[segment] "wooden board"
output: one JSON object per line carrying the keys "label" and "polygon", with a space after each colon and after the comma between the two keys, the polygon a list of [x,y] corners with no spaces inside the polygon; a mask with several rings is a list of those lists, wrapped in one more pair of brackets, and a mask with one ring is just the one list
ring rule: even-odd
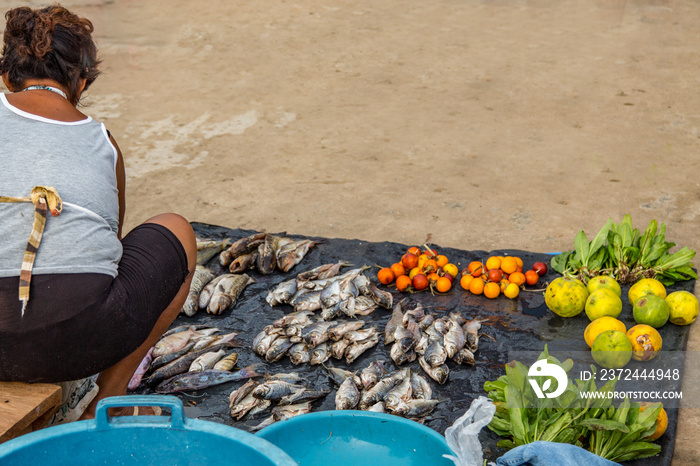
{"label": "wooden board", "polygon": [[33,384],[17,382],[0,382],[0,443],[11,439],[23,434],[42,428],[58,408],[62,399],[62,390],[59,385],[53,384],[37,383]]}

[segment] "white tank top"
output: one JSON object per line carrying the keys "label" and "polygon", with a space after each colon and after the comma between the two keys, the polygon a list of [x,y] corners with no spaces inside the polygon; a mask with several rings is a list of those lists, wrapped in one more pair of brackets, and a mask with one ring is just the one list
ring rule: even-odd
{"label": "white tank top", "polygon": [[[115,277],[123,248],[117,236],[119,208],[115,169],[117,157],[116,149],[110,142],[105,126],[89,117],[78,122],[65,122],[48,119],[25,112],[9,104],[4,94],[0,94],[0,196],[27,197],[33,187],[39,185],[55,187],[63,202],[63,212],[55,218],[48,213],[46,225],[34,265],[33,274],[71,273],[102,273]],[[0,277],[19,276],[24,253],[34,220],[34,206],[30,203],[0,203]]]}

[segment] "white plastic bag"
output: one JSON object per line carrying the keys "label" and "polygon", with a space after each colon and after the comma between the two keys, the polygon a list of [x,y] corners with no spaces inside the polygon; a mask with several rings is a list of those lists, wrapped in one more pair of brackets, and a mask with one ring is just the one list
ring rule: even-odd
{"label": "white plastic bag", "polygon": [[447,428],[445,432],[446,441],[450,449],[458,456],[446,455],[443,456],[453,461],[456,466],[483,466],[483,451],[478,437],[479,433],[483,427],[490,423],[496,411],[496,407],[491,400],[483,395],[472,401],[469,410],[454,422],[452,426]]}

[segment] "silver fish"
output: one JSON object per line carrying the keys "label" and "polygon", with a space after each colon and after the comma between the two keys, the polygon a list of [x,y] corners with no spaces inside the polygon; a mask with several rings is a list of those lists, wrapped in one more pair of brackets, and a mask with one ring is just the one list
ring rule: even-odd
{"label": "silver fish", "polygon": [[433,367],[440,366],[446,361],[447,357],[447,352],[444,345],[442,340],[436,340],[431,341],[423,357],[428,364]]}
{"label": "silver fish", "polygon": [[473,366],[475,365],[475,357],[473,353],[467,348],[463,348],[454,356],[453,361],[459,364],[465,364]]}
{"label": "silver fish", "polygon": [[425,313],[424,308],[419,303],[414,309],[408,310],[405,312],[402,318],[402,323],[404,326],[410,321],[418,322],[425,317]]}
{"label": "silver fish", "polygon": [[379,341],[379,337],[375,334],[374,336],[369,338],[352,344],[346,349],[345,354],[345,359],[347,364],[351,364],[353,362],[363,353],[367,350],[375,346]]}
{"label": "silver fish", "polygon": [[211,314],[220,314],[231,307],[235,306],[238,299],[246,286],[256,282],[257,281],[245,274],[226,274],[228,276],[218,282],[207,307],[207,312]]}
{"label": "silver fish", "polygon": [[451,312],[449,315],[449,320],[460,326],[464,325],[467,321],[459,312]]}
{"label": "silver fish", "polygon": [[365,316],[371,314],[377,308],[377,304],[371,298],[361,295],[354,298],[354,306],[352,316],[360,315]]}
{"label": "silver fish", "polygon": [[215,276],[213,272],[207,268],[201,265],[197,265],[193,276],[189,291],[181,312],[190,317],[194,316],[197,312],[199,308],[198,302],[200,294],[205,285],[215,278]]}
{"label": "silver fish", "polygon": [[279,333],[269,333],[263,330],[254,338],[252,346],[254,352],[260,356],[264,356],[269,350],[272,344],[277,338],[281,336]]}
{"label": "silver fish", "polygon": [[341,340],[344,334],[348,332],[361,329],[364,325],[366,321],[360,320],[349,322],[341,322],[329,329],[329,336],[331,340],[336,341]]}
{"label": "silver fish", "polygon": [[[207,329],[201,330],[197,330],[193,327],[189,327],[191,328],[183,332],[174,333],[162,338],[156,343],[152,354],[154,358],[177,351],[183,348],[192,340],[196,337],[202,337],[210,335],[212,331]],[[219,330],[217,329],[213,329],[214,332]]]}
{"label": "silver fish", "polygon": [[294,404],[307,401],[311,401],[319,398],[324,397],[331,392],[328,390],[316,390],[304,389],[285,396],[281,398],[278,405],[281,406]]}
{"label": "silver fish", "polygon": [[230,273],[235,274],[246,271],[247,270],[252,269],[257,262],[259,258],[259,253],[256,251],[254,251],[249,253],[243,254],[236,257],[231,261],[228,268]]}
{"label": "silver fish", "polygon": [[414,346],[414,350],[417,354],[422,355],[424,355],[429,345],[431,340],[429,335],[427,332],[422,334],[421,338]]}
{"label": "silver fish", "polygon": [[417,358],[416,353],[413,349],[410,349],[406,352],[404,352],[401,346],[397,341],[392,346],[390,352],[390,356],[397,366],[400,366],[413,361]]}
{"label": "silver fish", "polygon": [[454,320],[450,319],[447,324],[448,330],[444,337],[444,345],[448,358],[452,358],[466,345],[466,338],[461,326]]}
{"label": "silver fish", "polygon": [[403,313],[402,308],[402,303],[406,302],[402,299],[402,301],[396,304],[392,310],[392,314],[385,327],[385,345],[392,344],[395,340],[395,332],[398,327],[402,326]]}
{"label": "silver fish", "polygon": [[183,391],[198,390],[225,383],[260,376],[255,370],[258,364],[247,367],[236,372],[220,371],[210,370],[199,372],[189,372],[175,376],[159,384],[155,389],[156,393],[166,394],[179,392]]}
{"label": "silver fish", "polygon": [[[256,233],[235,241],[231,245],[226,251],[228,251],[228,256],[232,259],[242,254],[251,252],[257,249],[258,247],[264,240],[267,235],[266,233]],[[222,267],[230,264],[221,262]]]}
{"label": "silver fish", "polygon": [[328,330],[333,326],[337,325],[337,321],[319,321],[306,327],[302,331],[302,337],[312,348],[325,341],[329,338]]}
{"label": "silver fish", "polygon": [[291,279],[282,282],[267,294],[266,301],[271,307],[282,303],[287,303],[297,291],[297,279]]}
{"label": "silver fish", "polygon": [[238,402],[230,406],[230,414],[232,418],[239,420],[245,416],[249,412],[257,405],[262,401],[252,395],[252,389],[255,387],[251,387],[247,394]]}
{"label": "silver fish", "polygon": [[269,381],[273,380],[282,381],[294,384],[295,383],[305,381],[298,372],[288,372],[286,373],[265,374],[264,381]]}
{"label": "silver fish", "polygon": [[192,351],[198,351],[205,348],[210,347],[216,344],[226,343],[234,341],[235,337],[239,334],[235,332],[233,332],[223,335],[214,335],[206,336],[195,341],[195,345],[193,346]]}
{"label": "silver fish", "polygon": [[355,408],[360,400],[360,392],[352,377],[347,377],[337,390],[335,400],[335,406],[337,410],[349,410]]}
{"label": "silver fish", "polygon": [[293,384],[283,381],[274,379],[262,383],[255,387],[252,392],[252,395],[258,398],[269,400],[279,400],[283,397],[290,394],[306,388],[303,385]]}
{"label": "silver fish", "polygon": [[314,311],[322,308],[321,298],[320,300],[321,291],[310,291],[312,292],[305,293],[298,299],[296,301],[292,298],[294,310],[297,312],[304,311]]}
{"label": "silver fish", "polygon": [[341,267],[349,265],[348,263],[340,261],[342,262],[325,264],[314,268],[308,271],[297,274],[297,280],[302,281],[307,281],[319,279],[324,279],[333,277],[337,275],[340,271]]}
{"label": "silver fish", "polygon": [[234,368],[238,360],[238,353],[232,352],[221,359],[214,364],[213,369],[218,370],[224,370],[229,371]]}
{"label": "silver fish", "polygon": [[277,262],[276,249],[273,244],[279,241],[273,240],[280,237],[273,235],[267,235],[263,243],[258,248],[258,254],[255,263],[257,271],[264,275],[272,273],[277,268]]}
{"label": "silver fish", "polygon": [[223,274],[215,277],[206,284],[201,291],[199,296],[198,305],[199,309],[205,309],[209,304],[210,300],[219,281],[225,278],[226,274]]}
{"label": "silver fish", "polygon": [[442,335],[446,334],[449,329],[448,329],[447,325],[448,319],[447,319],[443,316],[444,317],[436,318],[432,326],[436,331]]}
{"label": "silver fish", "polygon": [[405,378],[407,372],[403,371],[397,371],[381,379],[371,388],[362,392],[360,402],[361,409],[365,409],[370,406],[382,400],[383,396],[390,390],[403,378]]}
{"label": "silver fish", "polygon": [[350,342],[346,340],[342,339],[332,343],[330,349],[331,356],[336,359],[344,359],[346,349],[350,346]]}
{"label": "silver fish", "polygon": [[247,414],[248,417],[253,418],[258,414],[262,412],[267,410],[272,404],[272,400],[259,399],[259,402],[252,406],[252,407]]}
{"label": "silver fish", "polygon": [[411,372],[411,382],[413,397],[417,399],[421,399],[428,400],[432,399],[432,389],[429,383],[426,379],[415,372]]}
{"label": "silver fish", "polygon": [[384,360],[378,360],[371,363],[365,368],[360,372],[360,376],[362,387],[366,390],[372,388],[379,380],[385,373],[384,364]]}
{"label": "silver fish", "polygon": [[379,305],[387,309],[392,309],[393,296],[390,292],[381,290],[375,285],[372,283],[370,283],[370,297]]}
{"label": "silver fish", "polygon": [[152,386],[180,374],[187,372],[192,362],[199,356],[205,352],[216,351],[222,348],[229,348],[236,345],[234,345],[230,341],[229,343],[217,344],[211,347],[198,351],[187,353],[155,370],[145,381],[148,386]]}
{"label": "silver fish", "polygon": [[368,277],[361,273],[359,273],[353,278],[353,282],[356,287],[362,295],[368,295],[371,293],[370,288],[371,283]]}
{"label": "silver fish", "polygon": [[232,408],[236,405],[248,395],[252,392],[253,388],[258,385],[258,382],[250,378],[247,382],[237,389],[233,391],[229,394],[229,408]]}
{"label": "silver fish", "polygon": [[288,327],[294,325],[307,325],[312,323],[310,316],[313,316],[313,312],[309,311],[299,311],[289,314],[288,314],[277,320],[272,323],[273,327]]}
{"label": "silver fish", "polygon": [[144,357],[128,383],[127,390],[135,390],[140,384],[142,379],[145,374],[149,369],[152,361],[153,360],[152,355],[154,347],[150,348],[145,357]]}
{"label": "silver fish", "polygon": [[187,345],[179,350],[159,356],[153,359],[150,365],[150,369],[153,370],[157,369],[175,360],[191,351],[194,347],[197,342],[191,340]]}
{"label": "silver fish", "polygon": [[343,335],[343,339],[345,339],[352,343],[354,343],[366,340],[372,338],[376,336],[378,338],[379,335],[376,327],[370,327],[365,329],[348,331]]}
{"label": "silver fish", "polygon": [[393,413],[399,415],[406,417],[419,417],[424,416],[433,411],[435,407],[439,402],[438,400],[428,400],[416,399],[403,402],[394,408]]}
{"label": "silver fish", "polygon": [[267,362],[275,362],[280,360],[287,352],[293,345],[293,344],[288,337],[284,336],[275,339],[270,346],[268,350],[265,354],[265,358]]}
{"label": "silver fish", "polygon": [[340,303],[328,308],[322,308],[322,312],[321,312],[320,316],[322,320],[333,320],[341,314],[341,303]]}
{"label": "silver fish", "polygon": [[435,319],[435,317],[431,314],[426,314],[423,318],[418,321],[419,327],[420,325],[421,330],[425,330],[430,327],[433,323]]}
{"label": "silver fish", "polygon": [[414,346],[417,341],[415,338],[415,334],[405,327],[400,326],[395,329],[394,335],[394,341],[399,344],[403,352],[408,352]]}
{"label": "silver fish", "polygon": [[359,377],[354,373],[344,369],[340,368],[333,367],[329,367],[324,365],[324,367],[327,371],[332,381],[337,385],[341,385],[346,378],[351,377],[355,380],[356,385],[361,386],[361,382]]}
{"label": "silver fish", "polygon": [[383,401],[380,401],[376,403],[367,408],[367,411],[373,412],[386,413],[386,411],[385,406]]}
{"label": "silver fish", "polygon": [[230,243],[230,237],[220,241],[214,240],[209,240],[197,238],[196,240],[197,254],[196,264],[202,265],[209,261],[212,257],[227,248]]}
{"label": "silver fish", "polygon": [[412,396],[412,389],[410,376],[400,381],[382,397],[386,408],[392,412],[401,402],[405,402],[410,400]]}
{"label": "silver fish", "polygon": [[277,251],[277,267],[283,272],[287,272],[296,265],[301,262],[311,247],[312,247],[320,243],[317,241],[305,240],[298,241],[286,244]]}
{"label": "silver fish", "polygon": [[326,341],[314,347],[311,351],[310,365],[316,365],[321,364],[327,361],[331,356],[330,349]]}
{"label": "silver fish", "polygon": [[467,321],[462,327],[465,333],[466,340],[466,347],[473,353],[477,351],[478,347],[479,335],[479,331],[481,328],[481,321],[474,319],[476,320]]}
{"label": "silver fish", "polygon": [[199,372],[207,370],[212,369],[214,366],[227,352],[223,349],[215,352],[208,352],[201,355],[195,359],[192,363],[189,368],[189,372]]}
{"label": "silver fish", "polygon": [[446,364],[442,364],[438,366],[434,367],[429,364],[423,357],[419,357],[418,359],[421,366],[424,371],[434,380],[440,384],[444,384],[447,380],[449,375],[449,369]]}

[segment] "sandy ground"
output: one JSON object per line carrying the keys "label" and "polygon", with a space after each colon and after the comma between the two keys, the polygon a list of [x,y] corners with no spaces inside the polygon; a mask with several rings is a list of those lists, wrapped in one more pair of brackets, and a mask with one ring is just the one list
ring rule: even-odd
{"label": "sandy ground", "polygon": [[[636,227],[644,228],[653,217],[667,225],[667,239],[698,250],[697,229],[700,218],[700,109],[699,78],[700,22],[697,2],[669,0],[546,0],[338,1],[283,1],[81,0],[62,3],[94,21],[105,73],[89,91],[87,113],[107,124],[125,155],[128,177],[126,230],[160,212],[175,211],[194,221],[265,231],[415,244],[426,242],[463,249],[513,248],[545,253],[570,249],[578,229],[594,235],[609,216],[618,221],[629,212]],[[673,465],[700,464],[697,441],[700,411],[688,408],[681,411]],[[689,349],[700,349],[700,325],[691,331]],[[4,10],[18,3],[0,0]]]}

